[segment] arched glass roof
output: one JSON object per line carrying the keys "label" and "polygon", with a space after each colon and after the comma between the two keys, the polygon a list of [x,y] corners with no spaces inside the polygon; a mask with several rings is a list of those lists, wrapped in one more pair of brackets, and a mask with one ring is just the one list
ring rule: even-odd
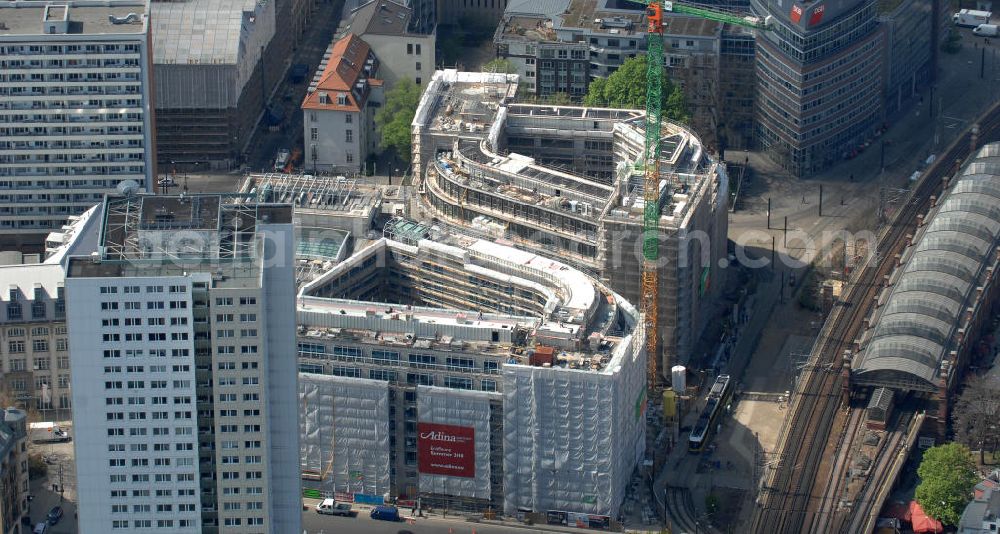
{"label": "arched glass roof", "polygon": [[913,384],[921,389],[934,389],[942,359],[951,348],[963,312],[969,304],[985,265],[993,258],[1000,239],[1000,142],[983,147],[941,199],[936,211],[915,244],[876,322],[872,336],[853,372],[860,382],[881,385]]}

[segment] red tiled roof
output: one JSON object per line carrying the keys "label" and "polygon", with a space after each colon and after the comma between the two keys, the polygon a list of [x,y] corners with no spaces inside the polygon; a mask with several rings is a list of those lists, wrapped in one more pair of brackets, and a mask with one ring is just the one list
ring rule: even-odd
{"label": "red tiled roof", "polygon": [[944,532],[943,525],[938,521],[926,515],[920,506],[916,501],[911,501],[910,506],[910,519],[914,533],[937,533]]}
{"label": "red tiled roof", "polygon": [[[368,85],[359,90],[356,85],[359,80],[364,77],[364,67],[371,51],[370,46],[355,34],[350,34],[334,44],[328,63],[322,74],[315,91],[308,93],[302,104],[302,109],[312,109],[342,111],[360,111],[365,104],[368,94]],[[345,104],[338,104],[340,94],[346,96]],[[368,79],[369,84],[375,85],[380,80]],[[320,102],[323,94],[328,98],[326,103]]]}

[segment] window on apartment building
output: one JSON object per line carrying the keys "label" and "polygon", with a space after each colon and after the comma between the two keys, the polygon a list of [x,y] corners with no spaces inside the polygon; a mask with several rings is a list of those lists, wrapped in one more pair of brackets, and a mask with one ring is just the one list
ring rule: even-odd
{"label": "window on apartment building", "polygon": [[422,66],[421,62],[416,62],[415,65],[415,69],[416,71],[420,71],[422,70]]}
{"label": "window on apartment building", "polygon": [[560,59],[567,59],[568,57],[568,51],[563,49],[561,49],[557,51],[557,57]]}
{"label": "window on apartment building", "polygon": [[473,383],[471,378],[462,377],[446,376],[444,383],[445,387],[457,389],[462,389],[471,390],[473,387]]}
{"label": "window on apartment building", "polygon": [[422,83],[422,78],[420,77],[416,77],[415,80],[416,85],[421,85]]}
{"label": "window on apartment building", "polygon": [[407,43],[407,53],[408,55],[412,55],[413,53],[413,44],[411,43]]}
{"label": "window on apartment building", "polygon": [[314,141],[319,139],[318,138],[318,128],[310,128],[310,139]]}
{"label": "window on apartment building", "polygon": [[354,160],[354,153],[349,151],[345,153],[345,159],[347,163],[352,163]]}
{"label": "window on apartment building", "polygon": [[421,50],[421,44],[415,44],[415,54],[417,55],[421,55],[422,51]]}
{"label": "window on apartment building", "polygon": [[345,114],[345,123],[348,124],[352,124],[353,122],[353,114]]}
{"label": "window on apartment building", "polygon": [[687,40],[686,42],[686,46],[690,48],[693,47],[694,47],[695,44],[693,40]]}
{"label": "window on apartment building", "polygon": [[317,122],[317,114],[314,112],[310,112],[310,121],[313,122]]}
{"label": "window on apartment building", "polygon": [[345,129],[345,142],[349,143],[353,142],[353,130],[349,129]]}
{"label": "window on apartment building", "polygon": [[13,340],[8,342],[8,352],[13,354],[14,353],[25,353],[25,343],[26,342],[22,341]]}
{"label": "window on apartment building", "polygon": [[12,302],[7,305],[7,316],[8,320],[21,320],[23,316],[21,304],[16,302]]}
{"label": "window on apartment building", "polygon": [[41,301],[37,301],[33,303],[31,308],[32,310],[32,319],[44,319],[46,316],[46,303]]}

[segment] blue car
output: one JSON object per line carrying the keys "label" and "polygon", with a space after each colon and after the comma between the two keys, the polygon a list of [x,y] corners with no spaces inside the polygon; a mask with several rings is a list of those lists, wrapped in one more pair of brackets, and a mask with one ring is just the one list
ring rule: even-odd
{"label": "blue car", "polygon": [[396,522],[400,521],[400,516],[397,507],[381,505],[372,509],[370,516],[372,519]]}

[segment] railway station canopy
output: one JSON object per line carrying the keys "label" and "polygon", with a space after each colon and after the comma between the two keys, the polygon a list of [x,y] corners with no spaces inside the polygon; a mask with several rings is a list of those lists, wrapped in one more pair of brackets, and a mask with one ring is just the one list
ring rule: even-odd
{"label": "railway station canopy", "polygon": [[926,224],[918,233],[912,246],[904,253],[902,271],[895,274],[891,291],[874,322],[872,333],[854,362],[853,380],[855,384],[934,392],[938,388],[942,371],[948,364],[944,358],[952,351],[958,349],[959,330],[970,322],[969,310],[977,314],[980,306],[978,289],[986,283],[990,275],[988,268],[997,262],[997,244],[1000,239],[1000,142],[982,147],[961,171],[954,184],[945,192]]}

